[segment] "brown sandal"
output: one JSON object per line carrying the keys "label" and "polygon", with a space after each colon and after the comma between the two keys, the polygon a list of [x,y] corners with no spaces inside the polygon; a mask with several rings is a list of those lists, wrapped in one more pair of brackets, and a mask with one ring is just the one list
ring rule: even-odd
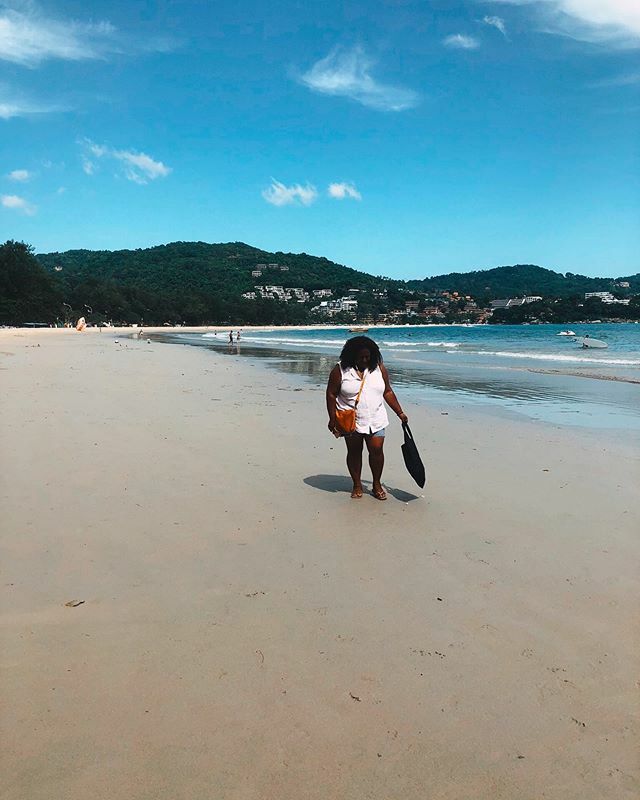
{"label": "brown sandal", "polygon": [[377,500],[384,501],[387,499],[387,495],[384,489],[380,488],[382,489],[372,491],[372,494]]}

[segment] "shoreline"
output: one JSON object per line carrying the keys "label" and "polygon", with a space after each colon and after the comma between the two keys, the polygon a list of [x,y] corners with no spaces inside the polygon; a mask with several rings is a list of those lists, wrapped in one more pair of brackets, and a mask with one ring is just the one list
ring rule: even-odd
{"label": "shoreline", "polygon": [[430,480],[420,491],[403,469],[400,427],[393,419],[385,445],[387,501],[351,501],[342,445],[326,432],[323,386],[200,348],[87,336],[0,335],[3,388],[0,419],[3,577],[0,636],[5,706],[0,722],[6,799],[187,800],[214,795],[222,800],[326,800],[329,796],[512,800],[538,790],[551,800],[634,798],[638,787],[634,610],[638,593],[638,453],[628,443],[603,440],[523,420],[494,419],[490,424],[471,407],[447,411],[404,402]]}
{"label": "shoreline", "polygon": [[[521,358],[510,364],[507,359],[492,361],[459,360],[460,351],[454,360],[443,359],[430,350],[421,353],[420,361],[406,357],[405,351],[385,350],[386,362],[394,379],[412,394],[414,401],[431,405],[450,404],[458,406],[469,404],[498,415],[505,413],[519,417],[523,416],[550,424],[573,428],[600,430],[605,435],[631,435],[640,441],[640,417],[636,412],[636,400],[628,391],[640,381],[623,375],[615,376],[602,372],[582,373],[579,368],[549,369],[524,366]],[[339,352],[327,344],[307,343],[302,337],[294,345],[291,339],[285,344],[266,338],[259,342],[248,337],[240,342],[227,343],[223,338],[196,336],[178,333],[152,334],[154,340],[204,348],[229,356],[264,360],[285,373],[294,367],[312,378],[320,367]],[[584,378],[592,378],[595,383],[591,387]]]}
{"label": "shoreline", "polygon": [[[589,379],[604,386],[637,386],[640,382],[635,376],[613,375],[602,372],[583,372],[578,365],[564,368],[525,366],[518,363],[494,363],[462,364],[433,360],[424,360],[424,368],[446,376],[451,374],[461,389],[465,384],[464,373],[468,375],[471,388],[481,373],[501,375],[515,380],[519,376],[548,376],[560,380]],[[39,329],[11,328],[0,329],[0,341],[10,335],[21,337],[51,337],[55,340],[68,335],[69,340],[88,335],[101,337],[105,334],[111,338],[121,337],[133,341],[150,337],[157,341],[174,342],[179,336],[201,335],[215,331],[226,333],[230,329],[226,326],[134,328],[128,326],[121,328],[89,328],[80,333],[74,329],[48,328]],[[279,356],[301,357],[305,353],[316,356],[322,351],[314,349],[282,348],[265,340],[265,344],[240,340],[244,355],[269,359],[271,351]],[[585,418],[584,424],[568,418],[564,420],[553,414],[546,420],[548,424],[560,424],[568,428],[581,427],[585,432],[593,429],[616,435],[625,430],[625,421],[594,423]],[[254,326],[240,329],[246,333],[258,332],[344,330],[345,326]],[[451,393],[444,387],[443,392],[449,395],[449,401],[457,405],[477,402],[479,413],[484,413],[492,400],[481,393],[474,399],[472,387],[467,398],[458,396],[458,388]],[[200,345],[212,350],[226,353],[228,343],[222,338],[211,337]],[[636,437],[639,430],[636,418],[628,420],[626,424],[631,434]],[[442,325],[410,326],[380,326],[401,329],[420,327],[437,328]],[[494,413],[502,413],[505,404],[499,398],[495,403]],[[522,418],[522,408],[510,412],[514,418]],[[432,397],[427,401],[437,405],[447,401]],[[404,370],[401,358],[393,368]],[[456,324],[447,327],[470,327]],[[195,342],[180,342],[192,346]],[[246,351],[253,348],[253,352]]]}

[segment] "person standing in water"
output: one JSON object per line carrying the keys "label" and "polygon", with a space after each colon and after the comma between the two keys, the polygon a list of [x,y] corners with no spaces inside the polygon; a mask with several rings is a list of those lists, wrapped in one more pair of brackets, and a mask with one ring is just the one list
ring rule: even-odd
{"label": "person standing in water", "polygon": [[[337,436],[343,436],[336,428],[336,409],[356,409],[356,429],[354,433],[344,435],[347,451],[347,465],[353,484],[351,496],[355,500],[364,496],[361,479],[363,444],[366,442],[373,481],[372,494],[378,500],[387,500],[387,495],[381,483],[384,461],[383,447],[386,427],[389,423],[384,401],[403,422],[408,422],[408,416],[403,411],[391,385],[378,345],[370,337],[358,336],[347,340],[342,350],[339,363],[333,368],[329,376],[326,393],[326,404],[329,417],[328,430]],[[355,403],[359,393],[359,402]]]}

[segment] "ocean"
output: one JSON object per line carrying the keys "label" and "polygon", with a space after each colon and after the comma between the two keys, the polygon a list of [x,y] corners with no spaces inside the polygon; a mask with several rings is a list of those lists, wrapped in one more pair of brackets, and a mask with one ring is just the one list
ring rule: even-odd
{"label": "ocean", "polygon": [[[475,404],[486,409],[558,424],[594,428],[640,431],[640,325],[632,323],[616,324],[521,325],[520,326],[460,325],[373,327],[365,334],[377,342],[398,394],[418,403],[423,402],[439,406]],[[211,347],[234,356],[262,357],[274,369],[305,376],[317,385],[327,376],[347,338],[356,335],[347,328],[276,329],[242,332],[240,341],[229,345],[228,332],[176,335],[183,343]],[[579,338],[586,335],[607,342],[607,349],[584,349],[570,336],[557,335],[564,330],[572,330]]]}

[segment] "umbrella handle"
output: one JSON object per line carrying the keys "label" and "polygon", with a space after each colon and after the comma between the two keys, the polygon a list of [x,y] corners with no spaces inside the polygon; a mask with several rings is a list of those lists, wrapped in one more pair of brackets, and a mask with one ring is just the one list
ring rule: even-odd
{"label": "umbrella handle", "polygon": [[404,432],[412,442],[414,439],[411,431],[407,422],[403,422],[402,424],[402,428]]}

